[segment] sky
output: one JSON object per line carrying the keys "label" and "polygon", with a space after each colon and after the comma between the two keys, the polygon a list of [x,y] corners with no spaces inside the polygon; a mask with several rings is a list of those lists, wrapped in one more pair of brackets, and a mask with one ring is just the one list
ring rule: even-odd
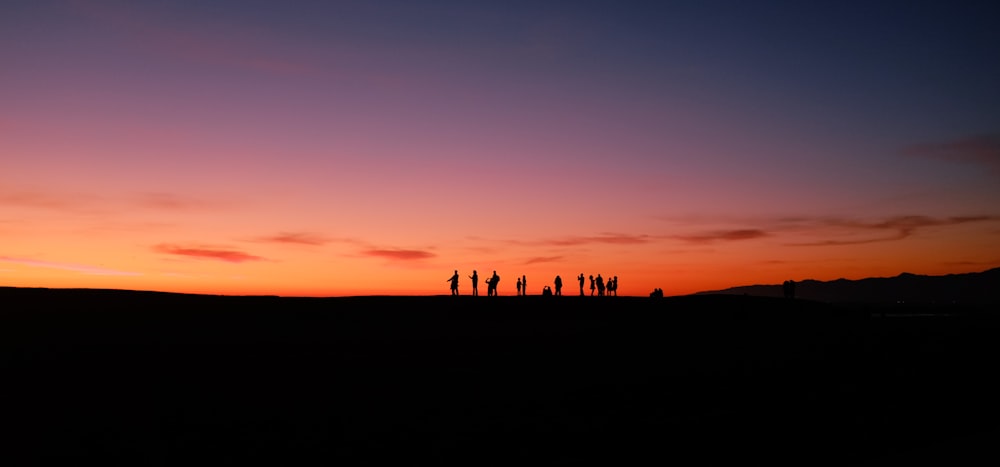
{"label": "sky", "polygon": [[619,276],[619,295],[647,295],[656,287],[671,295],[781,281],[974,272],[1000,266],[1000,32],[1000,3],[985,1],[658,1],[149,1],[7,0],[0,5],[0,286],[134,289],[213,294],[319,296],[448,294],[448,278],[458,270],[461,294],[469,294],[473,269],[483,278],[497,271],[501,296],[515,294],[515,277],[526,276],[530,295],[562,276],[568,294],[577,293],[577,275]]}

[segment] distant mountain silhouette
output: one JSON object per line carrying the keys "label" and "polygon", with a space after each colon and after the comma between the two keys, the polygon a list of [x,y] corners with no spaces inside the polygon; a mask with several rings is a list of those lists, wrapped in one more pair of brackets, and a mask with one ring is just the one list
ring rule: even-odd
{"label": "distant mountain silhouette", "polygon": [[[895,277],[883,278],[868,278],[856,280],[840,279],[830,281],[804,280],[796,282],[795,298],[831,302],[899,303],[1000,303],[1000,268],[994,268],[983,272],[932,276],[903,273]],[[712,294],[731,294],[776,297],[783,297],[782,284],[740,286],[714,291],[697,292],[697,295]]]}

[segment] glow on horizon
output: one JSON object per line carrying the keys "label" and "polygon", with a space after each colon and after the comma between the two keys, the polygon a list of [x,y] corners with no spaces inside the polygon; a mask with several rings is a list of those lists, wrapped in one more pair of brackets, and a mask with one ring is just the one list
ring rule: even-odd
{"label": "glow on horizon", "polygon": [[670,296],[742,285],[798,280],[973,272],[1000,266],[1000,70],[995,9],[926,5],[902,11],[874,2],[861,21],[852,12],[809,7],[715,9],[705,7],[593,5],[567,10],[540,5],[477,6],[441,1],[437,10],[355,3],[244,6],[239,2],[148,4],[124,2],[42,1],[11,5],[0,20],[0,82],[0,285],[31,287],[89,287],[225,294],[329,296],[447,294],[447,278],[458,268],[466,295],[471,271],[501,274],[500,295],[514,295],[515,276],[527,275],[531,294],[561,275],[566,295],[576,294],[578,273],[620,277],[620,294],[644,296],[657,286]]}

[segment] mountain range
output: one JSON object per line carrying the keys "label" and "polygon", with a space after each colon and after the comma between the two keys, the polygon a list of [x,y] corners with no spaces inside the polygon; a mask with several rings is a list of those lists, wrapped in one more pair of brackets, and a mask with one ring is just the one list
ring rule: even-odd
{"label": "mountain range", "polygon": [[[859,279],[855,280],[841,279],[826,281],[808,279],[795,282],[795,297],[805,299],[828,302],[901,303],[949,304],[954,303],[987,304],[1000,303],[1000,268],[995,268],[980,272],[934,276],[903,273],[895,277]],[[774,285],[753,285],[733,287],[721,290],[699,292],[695,295],[714,294],[731,294],[761,296],[782,297],[784,293],[782,284]]]}

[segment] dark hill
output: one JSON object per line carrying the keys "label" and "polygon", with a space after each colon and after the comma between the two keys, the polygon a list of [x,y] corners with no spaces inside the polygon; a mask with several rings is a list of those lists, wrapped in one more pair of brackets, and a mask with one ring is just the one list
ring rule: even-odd
{"label": "dark hill", "polygon": [[[856,303],[902,303],[945,304],[958,303],[981,304],[1000,304],[1000,268],[994,268],[983,272],[934,276],[918,275],[907,273],[888,278],[869,278],[857,280],[840,279],[831,281],[804,280],[796,283],[795,294],[797,298],[827,302]],[[731,294],[776,297],[783,296],[782,285],[755,285],[734,287],[717,291],[700,292],[699,294]]]}
{"label": "dark hill", "polygon": [[746,463],[828,465],[901,463],[916,459],[952,466],[966,459],[995,463],[1000,384],[990,371],[1000,348],[998,320],[988,310],[969,306],[928,307],[908,317],[872,315],[860,308],[803,300],[731,295],[668,297],[364,297],[328,299],[208,296],[98,290],[0,289],[0,367],[6,465],[94,462],[135,465],[224,464],[509,465],[518,461],[551,465],[669,463],[711,465]]}

